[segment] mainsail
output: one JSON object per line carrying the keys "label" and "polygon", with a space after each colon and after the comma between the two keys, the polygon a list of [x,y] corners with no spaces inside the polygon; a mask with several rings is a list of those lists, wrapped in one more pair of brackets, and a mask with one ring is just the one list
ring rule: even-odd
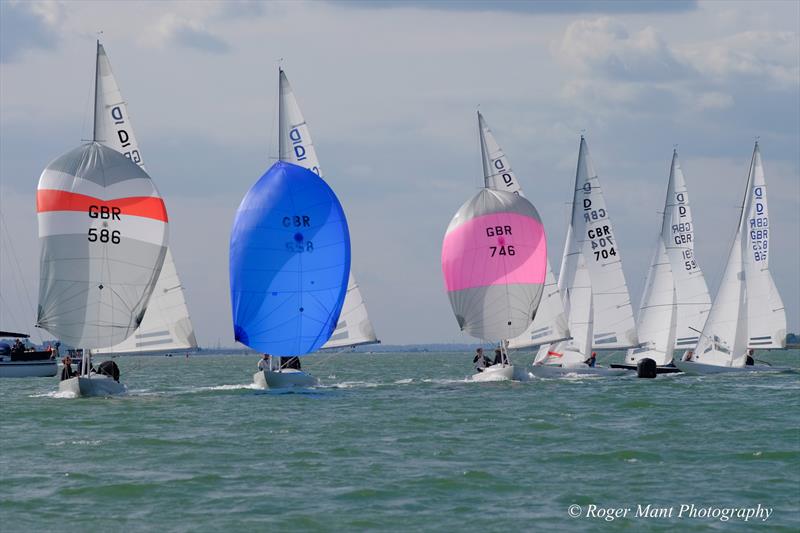
{"label": "mainsail", "polygon": [[[279,130],[278,134],[279,144],[279,159],[304,167],[322,176],[321,169],[308,126],[302,114],[291,86],[283,70],[279,69]],[[332,336],[322,348],[337,348],[368,344],[379,343],[368,315],[365,303],[356,279],[351,270],[349,277],[346,298],[339,322]]]}
{"label": "mainsail", "polygon": [[70,151],[50,163],[40,177],[37,194],[37,207],[41,247],[39,296],[37,326],[43,327],[69,345],[92,349],[114,345],[127,339],[141,323],[166,255],[168,223],[167,212],[155,186],[147,173],[118,152],[93,141]]}
{"label": "mainsail", "polygon": [[[594,334],[593,347],[603,349],[620,348],[636,346],[638,342],[629,295],[623,272],[619,245],[608,212],[600,184],[590,159],[585,139],[581,136],[570,227],[568,231],[567,242],[574,242],[574,248],[568,252],[570,257],[582,252],[588,264],[593,293],[594,319]],[[569,271],[577,265],[577,261],[570,260],[563,262],[559,280],[566,274],[568,280],[573,274]]]}
{"label": "mainsail", "polygon": [[474,337],[486,340],[497,341],[517,337],[530,325],[541,298],[545,276],[546,248],[545,234],[538,213],[533,205],[521,195],[484,188],[457,210],[447,229],[442,248],[442,269],[450,303],[460,328]]}
{"label": "mainsail", "polygon": [[[162,269],[141,324],[133,335],[117,345],[98,348],[94,353],[130,353],[190,349],[197,348],[197,343],[185,300],[183,288],[176,269],[171,252],[168,247]],[[145,164],[128,113],[127,105],[122,96],[112,70],[110,62],[102,44],[97,43],[96,85],[94,116],[94,130],[97,141],[119,152],[145,170]]]}
{"label": "mainsail", "polygon": [[[549,343],[568,338],[570,334],[561,296],[548,258],[546,264],[545,282],[541,301],[533,321],[529,327],[519,336],[508,340],[508,348],[521,348]],[[484,174],[484,181],[487,188],[515,193],[524,196],[518,179],[512,169],[509,160],[498,143],[481,113],[478,112],[479,133]]]}
{"label": "mainsail", "polygon": [[747,310],[749,339],[748,346],[752,348],[785,348],[787,322],[784,306],[769,270],[769,257],[770,223],[767,204],[767,189],[759,146],[756,141],[749,173],[747,194],[750,198],[743,231]]}
{"label": "mainsail", "polygon": [[234,330],[236,340],[256,350],[280,356],[296,356],[305,355],[319,349],[330,337],[340,316],[345,297],[350,265],[350,238],[345,215],[335,194],[319,176],[305,168],[281,161],[274,164],[250,189],[238,208],[231,234],[230,247],[230,285]]}
{"label": "mainsail", "polygon": [[711,305],[711,300],[703,273],[694,255],[694,224],[690,207],[688,191],[676,150],[674,149],[662,223],[661,236],[671,268],[672,277],[674,281],[677,310],[677,320],[675,328],[675,348],[684,348],[694,346],[698,339],[698,331],[702,329]]}

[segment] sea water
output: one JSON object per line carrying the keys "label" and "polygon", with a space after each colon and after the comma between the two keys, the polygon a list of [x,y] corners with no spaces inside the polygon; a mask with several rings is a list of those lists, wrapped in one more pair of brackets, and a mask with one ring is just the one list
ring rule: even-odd
{"label": "sea water", "polygon": [[[573,377],[499,383],[469,383],[472,353],[358,353],[305,357],[303,367],[321,379],[323,387],[293,392],[253,390],[251,383],[258,356],[122,357],[117,360],[130,393],[123,398],[58,398],[56,378],[0,379],[0,529],[4,531],[107,531],[438,530],[442,531],[591,530],[798,530],[800,526],[800,375],[796,373],[702,376],[669,375],[654,379]],[[800,353],[795,350],[759,355],[770,362],[798,367]],[[721,518],[724,509],[760,509],[772,509],[770,516]],[[518,365],[530,364],[533,354],[512,354]]]}

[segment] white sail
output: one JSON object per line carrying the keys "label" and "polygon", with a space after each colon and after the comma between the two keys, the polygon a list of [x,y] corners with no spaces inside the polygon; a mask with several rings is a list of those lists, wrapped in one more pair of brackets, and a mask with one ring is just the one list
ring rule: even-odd
{"label": "white sail", "polygon": [[753,188],[755,152],[748,177],[736,232],[719,289],[714,299],[695,351],[694,360],[699,363],[719,366],[744,367],[746,362],[748,339],[748,315],[746,298],[750,290],[746,279],[747,262],[744,251],[752,249],[750,241],[746,236],[748,229],[750,212],[754,197],[752,193]]}
{"label": "white sail", "polygon": [[698,340],[698,331],[702,329],[711,306],[711,299],[703,273],[694,255],[694,226],[685,179],[675,150],[673,155],[662,223],[661,237],[666,247],[675,287],[677,311],[677,315],[675,348],[687,348],[695,345]]}
{"label": "white sail", "polygon": [[[94,350],[95,353],[130,353],[187,349],[195,349],[197,345],[182,286],[169,248],[143,320],[135,334],[119,344]],[[121,153],[145,170],[144,161],[128,113],[127,105],[122,96],[103,45],[97,42],[96,86],[94,122],[95,137],[97,141]]]}
{"label": "white sail", "polygon": [[636,346],[638,342],[628,290],[624,276],[619,248],[597,175],[591,162],[585,140],[582,135],[580,146],[572,211],[572,218],[568,236],[575,241],[575,248],[570,254],[582,252],[588,265],[593,293],[594,317],[594,337],[593,346],[600,349],[625,348]]}
{"label": "white sail", "polygon": [[[320,165],[307,124],[302,114],[291,86],[283,70],[279,69],[279,159],[310,169],[322,177]],[[351,270],[345,299],[339,321],[330,339],[322,348],[334,348],[379,343],[370,320],[359,286]]]}
{"label": "white sail", "polygon": [[581,365],[590,355],[592,351],[594,312],[591,280],[586,259],[582,254],[577,254],[570,257],[574,260],[574,268],[570,269],[570,276],[558,279],[564,295],[564,304],[567,313],[569,330],[573,336],[569,339],[541,346],[533,363],[548,363],[559,364],[565,367],[573,367]]}
{"label": "white sail", "polygon": [[[508,340],[508,348],[515,349],[546,344],[569,338],[570,334],[561,296],[548,257],[544,291],[533,322],[520,336]],[[485,184],[486,187],[515,193],[524,196],[518,179],[512,169],[509,160],[499,145],[481,113],[478,111],[479,132]]]}
{"label": "white sail", "polygon": [[787,325],[784,306],[769,270],[769,253],[770,223],[767,204],[767,189],[759,146],[755,144],[750,170],[748,196],[750,196],[749,209],[745,214],[745,227],[743,231],[745,271],[746,275],[749,348],[785,348],[786,330]]}
{"label": "white sail", "polygon": [[638,317],[637,329],[640,342],[639,347],[628,350],[625,361],[629,364],[637,364],[639,360],[646,358],[653,359],[659,367],[669,364],[672,360],[675,342],[676,320],[676,291],[671,266],[661,235],[657,239],[655,251],[649,268]]}

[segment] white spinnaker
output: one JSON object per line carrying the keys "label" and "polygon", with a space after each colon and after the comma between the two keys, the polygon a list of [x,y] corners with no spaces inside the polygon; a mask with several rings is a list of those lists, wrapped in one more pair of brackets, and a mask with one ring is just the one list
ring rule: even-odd
{"label": "white spinnaker", "polygon": [[593,293],[594,317],[594,347],[599,349],[626,348],[639,345],[628,290],[624,276],[618,242],[610,219],[597,175],[594,170],[585,140],[582,135],[580,146],[572,211],[571,232],[579,251],[583,253],[588,265]]}
{"label": "white spinnaker", "polygon": [[629,349],[626,356],[626,363],[635,364],[642,358],[649,358],[654,360],[659,367],[669,364],[672,360],[675,341],[676,321],[675,288],[671,266],[662,238],[660,234],[656,241],[656,248],[650,265],[639,311],[637,327],[640,347]]}
{"label": "white spinnaker", "polygon": [[[284,71],[279,69],[279,159],[302,166],[322,176],[320,165],[307,124],[300,109],[293,91]],[[341,315],[333,334],[327,343],[322,348],[337,348],[367,344],[379,343],[368,315],[361,292],[351,269],[347,291]]]}
{"label": "white spinnaker", "polygon": [[[570,334],[561,296],[548,257],[544,290],[540,304],[533,322],[524,333],[513,339],[508,339],[508,348],[515,349],[546,344],[569,338]],[[516,193],[524,196],[518,179],[512,169],[509,161],[482,115],[478,111],[479,132],[485,183],[485,187]]]}
{"label": "white spinnaker", "polygon": [[[131,353],[188,349],[196,348],[197,344],[182,287],[171,252],[168,247],[160,275],[152,294],[143,320],[135,333],[120,344],[92,350],[96,353]],[[94,120],[95,137],[97,141],[121,153],[144,169],[144,163],[128,112],[127,105],[122,96],[103,45],[98,42],[97,47],[96,86]]]}
{"label": "white spinnaker", "polygon": [[767,189],[759,146],[756,142],[751,163],[749,180],[750,186],[747,193],[750,197],[750,208],[745,214],[745,226],[743,230],[744,254],[747,294],[749,348],[785,348],[786,330],[787,325],[784,306],[769,270],[769,258],[770,222],[767,205]]}
{"label": "white spinnaker", "polygon": [[677,311],[677,322],[675,328],[675,348],[687,348],[695,345],[698,340],[698,331],[702,329],[711,306],[711,299],[703,273],[694,256],[694,224],[689,203],[689,197],[685,180],[676,151],[674,151],[671,166],[670,175],[662,223],[661,237],[664,243],[671,268],[675,287]]}

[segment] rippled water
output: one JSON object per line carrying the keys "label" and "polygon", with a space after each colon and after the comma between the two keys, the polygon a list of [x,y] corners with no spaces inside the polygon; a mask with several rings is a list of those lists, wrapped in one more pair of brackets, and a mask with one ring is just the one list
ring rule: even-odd
{"label": "rippled water", "polygon": [[[56,379],[1,380],[0,531],[94,531],[391,530],[495,531],[573,529],[750,530],[758,525],[795,532],[800,526],[800,373],[696,377],[674,375],[646,381],[633,378],[579,378],[479,384],[465,382],[472,354],[432,353],[428,354],[346,354],[305,358],[304,367],[322,379],[324,387],[303,393],[275,394],[248,388],[257,359],[252,356],[136,357],[119,359],[129,396],[109,399],[68,399],[55,397]],[[774,512],[767,522],[692,518],[652,519],[621,517],[612,522],[584,515],[590,507],[636,509],[636,504],[664,506],[769,507]],[[764,355],[768,361],[798,366],[798,350]],[[582,506],[579,518],[569,518],[569,505]],[[531,354],[516,354],[516,363],[530,363]]]}

